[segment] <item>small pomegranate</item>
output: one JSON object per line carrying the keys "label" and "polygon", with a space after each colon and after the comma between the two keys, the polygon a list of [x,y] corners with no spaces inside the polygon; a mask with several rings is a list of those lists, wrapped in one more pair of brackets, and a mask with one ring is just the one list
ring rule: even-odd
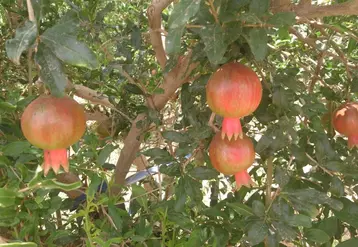
{"label": "small pomegranate", "polygon": [[209,154],[211,162],[214,168],[218,171],[226,175],[233,175],[239,172],[245,171],[251,166],[255,159],[255,153],[253,144],[250,138],[244,135],[241,140],[240,138],[235,140],[233,139],[229,140],[226,138],[222,139],[220,133],[217,133],[213,138],[210,144],[209,149]]}
{"label": "small pomegranate", "polygon": [[262,85],[257,75],[253,70],[246,66],[236,62],[230,62],[219,68],[210,78],[207,84],[206,89],[207,103],[211,110],[224,118],[222,126],[222,138],[227,136],[229,140],[233,137],[236,139],[243,136],[240,118],[248,115],[255,111],[259,105],[262,97]]}
{"label": "small pomegranate", "polygon": [[344,135],[348,137],[348,146],[349,148],[358,147],[358,102],[350,102],[340,106],[333,114],[333,117],[332,122],[335,129],[335,130]]}
{"label": "small pomegranate", "polygon": [[42,95],[29,104],[25,110],[21,118],[21,126],[24,136],[31,144],[44,150],[44,161],[43,165],[45,176],[51,168],[57,173],[61,165],[68,173],[69,168],[67,148],[72,145],[80,139],[84,133],[86,128],[86,118],[83,107],[74,100],[67,96],[59,98],[49,95]]}

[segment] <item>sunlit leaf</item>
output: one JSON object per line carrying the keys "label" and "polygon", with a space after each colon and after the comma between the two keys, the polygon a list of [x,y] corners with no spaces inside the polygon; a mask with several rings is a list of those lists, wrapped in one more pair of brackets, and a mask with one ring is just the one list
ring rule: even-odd
{"label": "sunlit leaf", "polygon": [[9,58],[11,60],[16,64],[20,65],[20,57],[23,52],[31,47],[34,43],[37,36],[37,27],[36,23],[28,21],[26,21],[24,26],[17,29],[16,32],[15,38],[11,39],[6,42],[6,51]]}

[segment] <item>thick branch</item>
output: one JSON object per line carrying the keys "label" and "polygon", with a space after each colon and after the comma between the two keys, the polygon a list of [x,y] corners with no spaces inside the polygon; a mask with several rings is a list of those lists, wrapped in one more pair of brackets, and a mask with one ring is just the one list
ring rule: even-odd
{"label": "thick branch", "polygon": [[358,15],[358,0],[351,0],[343,3],[324,6],[315,5],[311,5],[309,0],[301,0],[301,4],[295,5],[289,0],[271,0],[271,9],[274,13],[291,11],[295,12],[298,17],[303,17],[308,19],[317,18],[321,18],[327,16],[355,15]]}
{"label": "thick branch", "polygon": [[358,15],[358,0],[353,0],[339,4],[330,5],[324,6],[314,6],[314,5],[299,7],[301,6],[297,6],[294,10],[297,15],[301,17],[305,17],[309,19],[314,18],[319,18],[327,16],[353,15]]}
{"label": "thick branch", "polygon": [[147,14],[149,22],[150,32],[150,37],[152,46],[156,54],[156,57],[161,67],[164,68],[166,63],[167,59],[162,40],[161,33],[162,28],[161,27],[162,21],[161,17],[162,11],[174,0],[153,0],[152,3],[147,10]]}
{"label": "thick branch", "polygon": [[[145,114],[139,114],[135,120],[127,136],[124,141],[124,146],[121,151],[120,156],[117,162],[114,177],[114,183],[119,186],[113,187],[112,192],[115,195],[119,194],[121,190],[120,185],[125,185],[125,178],[130,167],[133,162],[140,147],[140,145],[143,139],[143,132],[142,128],[137,128],[137,123],[145,120],[146,116]],[[152,98],[155,109],[159,111],[159,110],[163,109],[166,104],[180,86],[187,81],[190,74],[195,68],[198,64],[190,64],[189,62],[191,58],[191,52],[186,57],[180,58],[176,67],[165,76],[163,85],[160,87],[164,89],[164,94],[157,94]]]}

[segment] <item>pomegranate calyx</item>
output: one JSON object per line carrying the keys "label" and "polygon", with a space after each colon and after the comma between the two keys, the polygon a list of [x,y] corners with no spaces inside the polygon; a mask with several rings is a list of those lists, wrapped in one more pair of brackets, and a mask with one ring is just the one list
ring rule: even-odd
{"label": "pomegranate calyx", "polygon": [[238,138],[242,139],[243,138],[243,134],[240,118],[224,118],[222,124],[221,138],[224,139],[227,135],[229,142],[232,138],[233,137],[235,141]]}
{"label": "pomegranate calyx", "polygon": [[352,135],[348,136],[348,147],[349,149],[353,149],[354,147],[358,147],[358,135]]}
{"label": "pomegranate calyx", "polygon": [[243,186],[247,187],[248,188],[253,187],[258,185],[252,180],[250,176],[246,170],[242,171],[235,174],[235,178],[237,189],[239,189]]}
{"label": "pomegranate calyx", "polygon": [[57,174],[61,166],[62,166],[65,171],[69,173],[69,165],[68,158],[67,149],[58,149],[56,150],[44,150],[44,160],[43,164],[44,174],[46,176],[51,168],[52,168],[55,173]]}

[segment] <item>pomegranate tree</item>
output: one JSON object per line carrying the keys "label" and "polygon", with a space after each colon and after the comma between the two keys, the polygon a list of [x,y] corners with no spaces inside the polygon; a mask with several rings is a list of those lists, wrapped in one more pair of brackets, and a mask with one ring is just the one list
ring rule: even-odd
{"label": "pomegranate tree", "polygon": [[213,112],[223,117],[224,117],[222,127],[222,138],[227,136],[229,140],[233,137],[236,139],[243,136],[240,118],[248,115],[255,111],[259,105],[262,97],[262,87],[259,78],[253,70],[246,66],[236,62],[230,62],[219,68],[210,78],[206,87],[207,104]]}
{"label": "pomegranate tree", "polygon": [[333,117],[332,122],[335,129],[335,130],[344,135],[348,137],[348,146],[349,148],[358,147],[358,102],[350,102],[340,106],[333,114]]}
{"label": "pomegranate tree", "polygon": [[250,138],[244,135],[240,138],[236,139],[221,138],[220,133],[217,133],[212,140],[209,147],[209,154],[211,162],[214,168],[218,171],[226,175],[235,175],[235,179],[238,187],[242,185],[248,186],[253,184],[249,175],[246,170],[251,166],[255,159],[255,153],[253,144]]}
{"label": "pomegranate tree", "polygon": [[74,100],[67,96],[59,98],[49,95],[42,95],[28,105],[21,118],[21,126],[24,136],[31,144],[44,150],[44,160],[43,167],[45,176],[51,168],[57,173],[61,165],[68,173],[69,168],[67,148],[72,145],[80,139],[84,133],[86,128],[86,118],[83,107]]}

